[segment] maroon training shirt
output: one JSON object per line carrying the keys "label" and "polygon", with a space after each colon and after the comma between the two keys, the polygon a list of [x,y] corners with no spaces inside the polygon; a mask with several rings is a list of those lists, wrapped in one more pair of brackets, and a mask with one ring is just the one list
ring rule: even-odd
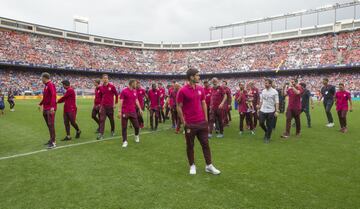
{"label": "maroon training shirt", "polygon": [[64,112],[75,112],[77,111],[76,100],[76,94],[73,88],[69,87],[66,91],[66,93],[59,99],[57,103],[61,103],[65,102],[64,107]]}
{"label": "maroon training shirt", "polygon": [[212,89],[211,87],[205,88],[204,86],[205,100],[208,108],[210,108],[211,97]]}
{"label": "maroon training shirt", "polygon": [[128,87],[127,87],[121,91],[120,96],[120,100],[123,100],[122,107],[122,113],[136,113],[136,100],[138,97],[135,89],[133,90],[132,90]]}
{"label": "maroon training shirt", "polygon": [[182,108],[184,119],[187,124],[194,124],[201,123],[205,121],[205,116],[202,107],[202,101],[205,101],[205,95],[204,90],[201,86],[197,85],[196,85],[194,89],[190,84],[187,84],[179,90],[176,100],[178,104],[182,103]]}
{"label": "maroon training shirt", "polygon": [[158,90],[155,90],[151,89],[148,91],[148,95],[150,103],[150,108],[153,109],[158,109],[160,104],[159,103],[159,98],[160,94]]}
{"label": "maroon training shirt", "polygon": [[295,94],[295,93],[292,88],[291,90],[290,87],[287,91],[288,97],[289,97],[288,102],[288,109],[291,110],[301,110],[301,95],[303,92],[303,90],[301,86],[299,85],[298,84],[295,88],[300,91],[300,94]]}
{"label": "maroon training shirt", "polygon": [[94,102],[94,106],[97,106],[101,104],[101,99],[100,90],[100,86],[99,86],[95,88],[95,95]]}
{"label": "maroon training shirt", "polygon": [[226,95],[225,89],[221,86],[216,87],[218,88],[212,88],[210,104],[210,109],[215,110],[219,108],[219,106],[224,98],[225,93]]}
{"label": "maroon training shirt", "polygon": [[144,98],[146,94],[146,93],[145,89],[141,88],[140,88],[136,90],[137,94],[137,98],[142,109],[144,108]]}
{"label": "maroon training shirt", "polygon": [[109,85],[102,85],[100,88],[101,106],[108,107],[114,107],[114,96],[115,98],[115,103],[118,103],[118,94],[116,89],[115,86],[109,83],[107,84]]}
{"label": "maroon training shirt", "polygon": [[238,111],[241,113],[246,113],[248,108],[247,105],[247,92],[248,91],[244,90],[241,92],[239,91],[241,90],[237,91],[236,96],[235,94],[235,98],[238,102]]}
{"label": "maroon training shirt", "polygon": [[54,84],[50,81],[48,81],[45,85],[43,92],[43,96],[42,101],[38,104],[43,106],[43,110],[49,110],[52,108],[54,108],[55,111],[57,109],[56,98],[56,88]]}

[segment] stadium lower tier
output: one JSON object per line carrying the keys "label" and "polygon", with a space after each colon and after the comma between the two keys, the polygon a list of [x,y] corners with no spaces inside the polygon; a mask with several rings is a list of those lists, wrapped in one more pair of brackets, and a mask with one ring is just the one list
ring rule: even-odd
{"label": "stadium lower tier", "polygon": [[[269,78],[273,80],[278,88],[280,88],[292,78],[297,78],[301,82],[305,83],[308,89],[315,94],[322,88],[322,78],[328,78],[330,84],[336,85],[340,83],[344,83],[347,89],[355,95],[360,95],[360,72],[356,72],[354,73],[338,73],[316,74],[299,75],[295,76],[255,77],[248,77],[244,78],[242,77],[224,78],[218,77],[219,79],[226,80],[233,93],[235,92],[240,82],[245,84],[253,81],[259,89],[263,88],[264,79]],[[20,95],[27,91],[32,92],[35,94],[41,93],[43,86],[40,78],[41,72],[10,70],[0,70],[0,91],[5,92],[9,91],[11,89],[16,95]],[[71,85],[76,89],[81,90],[90,90],[94,88],[93,80],[101,77],[101,75],[95,75],[77,74],[69,72],[70,73],[51,73],[51,79],[55,84],[59,92],[63,92],[61,81],[66,79],[70,81]],[[179,79],[138,79],[144,88],[150,87],[152,83],[161,83],[165,86],[174,80],[182,84],[183,84],[185,80]],[[117,76],[110,76],[110,80],[120,92],[127,84],[130,78],[120,78]]]}

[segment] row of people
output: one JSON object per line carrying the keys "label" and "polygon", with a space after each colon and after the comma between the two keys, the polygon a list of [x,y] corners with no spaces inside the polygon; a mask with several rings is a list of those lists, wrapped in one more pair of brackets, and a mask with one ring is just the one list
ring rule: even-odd
{"label": "row of people", "polygon": [[358,63],[360,59],[360,49],[358,44],[360,40],[360,30],[302,38],[227,47],[198,50],[164,50],[134,49],[96,44],[22,32],[5,30],[0,30],[0,54],[0,61],[7,62],[16,62],[58,68],[64,68],[105,72],[146,73],[184,73],[189,66],[201,69],[202,73],[235,72],[273,70],[278,68],[289,69],[296,69],[317,66]]}

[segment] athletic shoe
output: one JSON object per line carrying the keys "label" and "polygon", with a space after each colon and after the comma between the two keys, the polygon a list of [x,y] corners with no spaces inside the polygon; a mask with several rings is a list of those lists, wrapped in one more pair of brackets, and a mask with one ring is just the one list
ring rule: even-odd
{"label": "athletic shoe", "polygon": [[62,141],[70,141],[72,138],[70,136],[66,136],[63,140],[62,138]]}
{"label": "athletic shoe", "polygon": [[348,129],[347,128],[343,128],[342,134],[343,133],[347,133],[348,131]]}
{"label": "athletic shoe", "polygon": [[140,141],[139,135],[136,136],[135,134],[135,142],[137,143],[141,142]]}
{"label": "athletic shoe", "polygon": [[47,148],[49,149],[52,149],[56,148],[56,144],[52,142],[50,143],[49,144]]}
{"label": "athletic shoe", "polygon": [[76,132],[76,134],[75,138],[78,138],[76,139],[80,138],[81,130],[80,130]]}
{"label": "athletic shoe", "polygon": [[190,166],[190,169],[189,174],[191,175],[195,175],[196,173],[196,167],[194,164]]}
{"label": "athletic shoe", "polygon": [[176,128],[175,133],[178,134],[180,133],[180,129],[178,128]]}
{"label": "athletic shoe", "polygon": [[16,110],[14,109],[9,110],[12,112],[13,112]]}
{"label": "athletic shoe", "polygon": [[113,138],[115,135],[115,134],[112,130],[111,135]]}
{"label": "athletic shoe", "polygon": [[124,141],[122,145],[123,148],[126,148],[128,146],[128,142],[126,141]]}
{"label": "athletic shoe", "polygon": [[289,135],[287,135],[283,134],[282,136],[281,134],[281,138],[288,139],[289,137]]}
{"label": "athletic shoe", "polygon": [[242,135],[243,133],[243,131],[241,131],[240,130],[239,135]]}
{"label": "athletic shoe", "polygon": [[222,173],[211,164],[209,165],[207,165],[205,169],[206,172],[216,175],[220,175],[218,174]]}
{"label": "athletic shoe", "polygon": [[254,135],[255,135],[255,133],[252,129],[251,134]]}
{"label": "athletic shoe", "polygon": [[223,134],[219,134],[215,137],[220,138],[224,138],[224,135]]}
{"label": "athletic shoe", "polygon": [[330,128],[333,127],[334,127],[334,123],[330,123],[326,125],[326,126]]}
{"label": "athletic shoe", "polygon": [[97,139],[98,140],[103,140],[103,135],[102,134],[98,134]]}

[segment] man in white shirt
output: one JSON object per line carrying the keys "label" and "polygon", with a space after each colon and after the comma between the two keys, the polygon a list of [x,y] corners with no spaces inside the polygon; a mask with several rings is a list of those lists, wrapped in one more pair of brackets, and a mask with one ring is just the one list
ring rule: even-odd
{"label": "man in white shirt", "polygon": [[260,98],[260,105],[259,120],[261,128],[264,130],[265,134],[264,139],[264,143],[269,143],[270,141],[274,120],[276,116],[277,118],[279,111],[279,97],[278,92],[274,89],[272,87],[272,80],[269,79],[265,79],[265,88],[262,92]]}

